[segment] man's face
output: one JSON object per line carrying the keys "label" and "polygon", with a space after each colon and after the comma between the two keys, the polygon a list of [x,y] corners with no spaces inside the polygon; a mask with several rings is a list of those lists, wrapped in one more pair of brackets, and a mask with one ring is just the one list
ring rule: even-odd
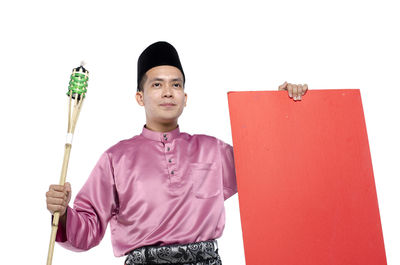
{"label": "man's face", "polygon": [[145,107],[146,117],[147,122],[162,124],[177,122],[177,120],[183,111],[183,109],[186,105],[187,95],[184,91],[183,84],[183,76],[180,70],[176,67],[164,65],[165,66],[159,66],[152,68],[146,72],[146,80],[143,86],[143,91],[137,92],[136,97],[138,104]]}

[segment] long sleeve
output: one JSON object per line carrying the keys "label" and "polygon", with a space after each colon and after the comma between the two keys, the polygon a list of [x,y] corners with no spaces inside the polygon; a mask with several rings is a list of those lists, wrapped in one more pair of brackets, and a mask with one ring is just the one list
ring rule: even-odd
{"label": "long sleeve", "polygon": [[99,244],[104,235],[108,223],[111,218],[118,210],[118,196],[116,190],[112,164],[109,156],[106,151],[100,158],[85,184],[76,196],[73,208],[68,207],[67,212],[67,218],[66,227],[59,226],[56,238],[56,241],[65,248],[75,251],[85,251]]}
{"label": "long sleeve", "polygon": [[234,160],[233,148],[231,145],[227,144],[222,141],[219,140],[221,146],[220,151],[220,155],[222,167],[223,186],[224,192],[224,200],[228,199],[230,197],[236,193],[237,193],[237,187],[235,167]]}

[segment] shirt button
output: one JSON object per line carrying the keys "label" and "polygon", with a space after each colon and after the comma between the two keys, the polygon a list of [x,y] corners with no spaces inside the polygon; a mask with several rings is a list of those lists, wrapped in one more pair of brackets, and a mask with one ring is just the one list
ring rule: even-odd
{"label": "shirt button", "polygon": [[166,137],[163,139],[167,141],[169,139]]}
{"label": "shirt button", "polygon": [[168,146],[167,151],[170,151],[170,147],[169,148]]}
{"label": "shirt button", "polygon": [[174,171],[171,171],[171,174],[174,174]]}
{"label": "shirt button", "polygon": [[170,159],[167,161],[170,163],[173,161]]}
{"label": "shirt button", "polygon": [[168,134],[163,134],[164,137],[168,136],[166,135]]}

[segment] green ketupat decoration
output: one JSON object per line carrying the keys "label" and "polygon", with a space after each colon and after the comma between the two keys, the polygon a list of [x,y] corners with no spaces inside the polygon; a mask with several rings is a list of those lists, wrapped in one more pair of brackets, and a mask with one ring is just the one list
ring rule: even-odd
{"label": "green ketupat decoration", "polygon": [[76,96],[77,94],[79,99],[82,94],[82,98],[84,98],[87,91],[88,82],[89,76],[88,77],[89,72],[83,67],[83,61],[80,66],[76,68],[74,68],[70,77],[70,80],[67,95],[70,96],[72,92],[72,98],[76,99],[75,98],[75,94]]}

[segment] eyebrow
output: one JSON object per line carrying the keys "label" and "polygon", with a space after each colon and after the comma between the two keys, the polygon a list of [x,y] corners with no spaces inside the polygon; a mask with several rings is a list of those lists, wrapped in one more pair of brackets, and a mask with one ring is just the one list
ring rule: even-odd
{"label": "eyebrow", "polygon": [[153,78],[149,81],[151,82],[156,81],[164,81],[164,79],[158,78]]}
{"label": "eyebrow", "polygon": [[[164,81],[164,79],[160,78],[154,78],[150,80],[150,82],[159,81]],[[175,78],[171,80],[173,82],[178,81],[183,82],[182,78]]]}

